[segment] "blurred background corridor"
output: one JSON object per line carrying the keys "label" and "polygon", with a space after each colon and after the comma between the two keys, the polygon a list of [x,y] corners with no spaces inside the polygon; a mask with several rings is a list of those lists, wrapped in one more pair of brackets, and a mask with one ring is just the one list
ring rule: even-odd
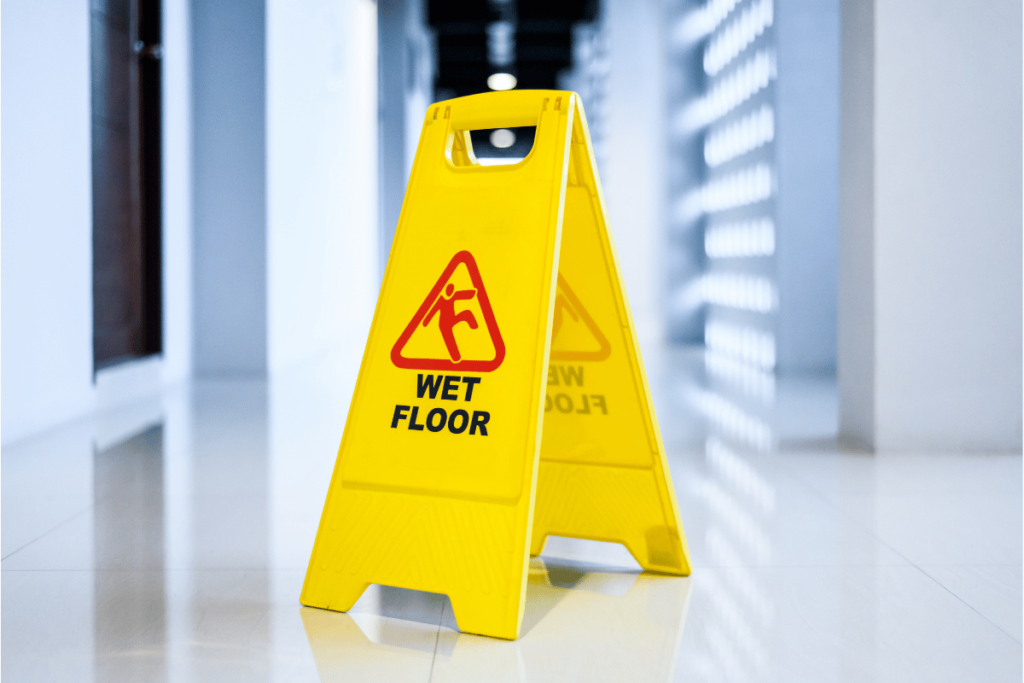
{"label": "blurred background corridor", "polygon": [[[2,440],[2,675],[11,680],[816,680],[1019,680],[1022,674],[1022,10],[1012,1],[834,0],[216,0],[3,0],[1,34],[0,436]],[[555,538],[531,564],[524,635],[514,644],[461,634],[445,596],[375,585],[347,615],[299,607],[298,598],[427,108],[436,101],[507,88],[574,90],[585,108],[613,235],[696,570],[687,580],[643,573],[623,546]],[[527,130],[472,137],[485,163],[516,162],[533,146]]]}

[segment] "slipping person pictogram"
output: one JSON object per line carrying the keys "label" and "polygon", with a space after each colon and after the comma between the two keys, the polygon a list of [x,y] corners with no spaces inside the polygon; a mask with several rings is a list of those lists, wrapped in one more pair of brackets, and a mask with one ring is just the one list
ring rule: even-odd
{"label": "slipping person pictogram", "polygon": [[[454,255],[392,348],[391,361],[398,368],[439,371],[456,369],[469,372],[490,372],[499,367],[504,359],[505,348],[484,283],[473,255],[468,251],[460,251]],[[439,333],[443,341],[444,351],[438,343],[435,349],[409,342],[415,335],[434,335]],[[463,347],[459,346],[455,331],[462,322],[472,331],[481,329],[476,340],[467,343],[467,335],[472,334],[461,327]],[[456,311],[456,302],[469,302],[473,310]],[[485,333],[491,343],[481,346],[479,336]],[[438,333],[429,326],[436,317]],[[465,284],[465,288],[457,287],[460,282]]]}
{"label": "slipping person pictogram", "polygon": [[[560,272],[557,277],[557,288],[553,314],[550,359],[554,361],[600,361],[608,358],[611,350],[609,342]],[[568,340],[558,337],[565,321],[563,312],[567,312],[573,322],[581,323],[586,331],[584,334],[583,345],[577,346],[581,341],[578,335]]]}
{"label": "slipping person pictogram", "polygon": [[476,295],[476,290],[471,289],[455,291],[454,285],[449,283],[422,323],[422,327],[427,327],[433,318],[437,315],[439,328],[450,357],[452,361],[457,363],[461,361],[461,355],[453,331],[454,326],[460,323],[466,323],[473,331],[479,326],[473,313],[467,309],[455,314],[455,302],[461,300],[472,300]]}

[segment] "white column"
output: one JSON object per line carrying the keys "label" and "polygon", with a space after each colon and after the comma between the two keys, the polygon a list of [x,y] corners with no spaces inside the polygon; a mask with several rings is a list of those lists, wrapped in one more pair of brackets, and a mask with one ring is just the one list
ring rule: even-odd
{"label": "white column", "polygon": [[196,375],[266,375],[267,368],[267,276],[265,4],[262,0],[224,0],[192,3],[193,76],[194,360]]}
{"label": "white column", "polygon": [[1022,207],[1021,4],[1010,0],[975,3],[964,0],[844,0],[842,9],[841,210],[838,368],[841,436],[848,441],[880,450],[977,451],[1021,448],[1022,401]]}
{"label": "white column", "polygon": [[163,204],[163,354],[163,381],[167,384],[183,381],[191,376],[193,343],[192,272],[192,118],[191,3],[187,0],[165,0],[162,6],[163,28]]}
{"label": "white column", "polygon": [[271,374],[333,349],[365,343],[379,286],[378,177],[377,4],[371,0],[269,0],[267,4],[266,106],[267,174],[266,201],[267,330],[269,367]]}
{"label": "white column", "polygon": [[70,1],[57,3],[8,3],[3,6],[2,47],[3,148],[0,163],[3,178],[2,227],[2,376],[2,436],[4,445],[91,411],[96,403],[92,381],[92,208],[90,110],[90,17],[88,4]]}
{"label": "white column", "polygon": [[610,70],[608,87],[606,163],[601,170],[610,224],[625,282],[627,295],[641,347],[662,341],[662,322],[664,229],[663,220],[665,129],[664,125],[663,32],[664,15],[662,3],[652,0],[611,0],[603,6],[605,29],[608,33]]}
{"label": "white column", "polygon": [[775,159],[779,190],[775,194],[776,270],[779,304],[776,320],[777,368],[781,374],[834,374],[836,351],[836,272],[838,229],[839,66],[839,0],[775,0],[775,42],[779,75],[775,85]]}

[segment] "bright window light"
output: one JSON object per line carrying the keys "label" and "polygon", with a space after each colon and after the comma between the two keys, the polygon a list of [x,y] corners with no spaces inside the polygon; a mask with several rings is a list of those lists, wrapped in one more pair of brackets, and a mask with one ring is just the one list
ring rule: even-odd
{"label": "bright window light", "polygon": [[706,461],[719,476],[718,478],[729,483],[742,494],[743,499],[755,503],[762,513],[769,514],[776,510],[776,486],[762,474],[745,458],[732,451],[723,440],[715,436],[710,436],[706,442]]}
{"label": "bright window light", "polygon": [[705,232],[705,252],[709,258],[736,258],[770,256],[775,252],[775,233],[773,221],[769,218],[762,218],[753,220],[710,225]]}
{"label": "bright window light", "polygon": [[768,450],[774,440],[773,432],[767,422],[747,412],[719,394],[711,392],[703,391],[695,396],[697,409],[702,413],[719,429],[726,434],[737,438],[759,450]]}
{"label": "bright window light", "polygon": [[775,398],[775,374],[742,362],[736,359],[716,352],[708,348],[705,352],[705,368],[708,378],[730,385],[729,391],[733,392],[738,389],[743,395],[759,401],[766,406],[774,405]]}
{"label": "bright window light", "polygon": [[714,76],[724,68],[751,43],[773,24],[773,7],[772,0],[756,0],[710,41],[704,52],[704,68],[707,74]]}
{"label": "bright window light", "polygon": [[769,331],[756,329],[751,327],[716,321],[707,321],[705,329],[705,343],[708,350],[737,359],[741,362],[771,371],[776,363],[776,347],[774,334]]}
{"label": "bright window light", "polygon": [[709,134],[706,138],[704,148],[704,158],[709,167],[714,167],[731,160],[774,140],[774,115],[772,107],[766,104],[749,114]]}
{"label": "bright window light", "polygon": [[706,183],[700,191],[703,210],[707,213],[713,213],[766,200],[772,196],[774,184],[772,170],[766,163],[758,163]]}
{"label": "bright window light", "polygon": [[673,126],[677,134],[682,134],[699,129],[721,118],[768,86],[777,77],[777,66],[775,52],[762,49],[726,75],[720,77],[704,96],[681,109],[675,116]]}
{"label": "bright window light", "polygon": [[704,277],[704,302],[711,304],[735,309],[766,313],[776,310],[777,292],[774,283],[762,276],[733,273],[712,273]]}
{"label": "bright window light", "polygon": [[492,74],[488,77],[487,82],[488,87],[493,90],[500,91],[510,90],[516,87],[517,79],[512,74],[500,72]]}

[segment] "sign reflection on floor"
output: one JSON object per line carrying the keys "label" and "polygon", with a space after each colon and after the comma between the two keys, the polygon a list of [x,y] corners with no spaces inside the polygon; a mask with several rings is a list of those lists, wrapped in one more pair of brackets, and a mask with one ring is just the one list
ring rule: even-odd
{"label": "sign reflection on floor", "polygon": [[441,595],[373,586],[348,614],[302,607],[302,619],[322,683],[381,678],[382,674],[403,678],[426,674],[440,681],[562,681],[567,680],[668,681],[671,677],[684,626],[692,579],[614,569],[554,558],[533,558],[530,563],[526,608],[520,640],[508,641],[459,633],[448,599]]}

